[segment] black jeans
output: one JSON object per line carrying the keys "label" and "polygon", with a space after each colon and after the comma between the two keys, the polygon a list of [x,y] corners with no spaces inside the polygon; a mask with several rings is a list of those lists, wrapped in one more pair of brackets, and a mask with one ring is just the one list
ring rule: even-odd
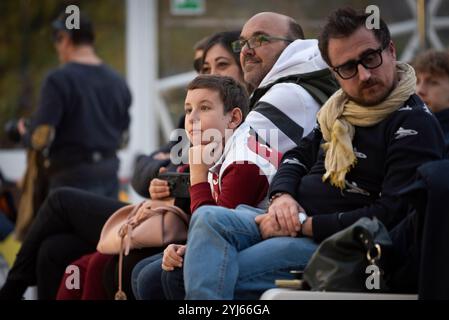
{"label": "black jeans", "polygon": [[[95,251],[103,225],[111,214],[126,204],[110,198],[103,197],[80,190],[71,188],[60,188],[51,193],[43,204],[30,228],[14,263],[8,275],[7,282],[4,287],[9,287],[7,283],[20,283],[28,286],[38,284],[38,299],[54,299],[66,267],[71,262],[83,255]],[[20,295],[15,297],[7,296],[7,292],[3,292],[1,296],[12,299],[19,298],[23,293],[14,292]]]}

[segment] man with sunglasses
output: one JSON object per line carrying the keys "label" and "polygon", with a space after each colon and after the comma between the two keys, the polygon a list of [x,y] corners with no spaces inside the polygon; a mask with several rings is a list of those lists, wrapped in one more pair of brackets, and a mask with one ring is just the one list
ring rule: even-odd
{"label": "man with sunglasses", "polygon": [[[267,141],[271,147],[283,153],[297,145],[300,139],[311,131],[315,122],[316,114],[324,101],[337,89],[337,84],[328,70],[327,65],[322,59],[318,49],[317,40],[305,40],[302,28],[295,20],[287,16],[271,12],[263,12],[257,14],[248,20],[242,28],[240,39],[232,44],[234,52],[240,52],[240,60],[244,74],[244,79],[252,88],[256,88],[251,97],[250,106],[252,110],[246,120],[261,138]],[[305,83],[309,78],[313,80],[313,85]],[[325,98],[321,100],[317,99],[317,95]]]}
{"label": "man with sunglasses", "polygon": [[302,270],[321,241],[352,224],[362,217],[376,217],[390,229],[396,225],[407,215],[408,203],[397,196],[397,192],[412,182],[417,169],[421,164],[442,158],[444,154],[444,139],[435,119],[421,100],[414,94],[416,80],[413,69],[409,65],[396,61],[396,53],[387,25],[381,20],[379,29],[370,30],[364,25],[369,15],[347,8],[337,10],[330,15],[319,40],[321,54],[333,71],[341,87],[325,104],[318,113],[318,124],[306,138],[302,139],[299,146],[284,154],[280,167],[270,186],[270,205],[267,213],[246,207],[238,207],[232,211],[215,207],[202,207],[193,214],[189,232],[189,245],[184,264],[186,299],[209,299],[258,298],[263,291],[274,287],[275,279],[294,279],[288,270]]}

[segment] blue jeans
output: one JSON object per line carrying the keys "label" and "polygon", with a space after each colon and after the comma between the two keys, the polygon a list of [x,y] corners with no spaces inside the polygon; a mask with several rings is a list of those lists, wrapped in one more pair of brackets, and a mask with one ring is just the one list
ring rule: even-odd
{"label": "blue jeans", "polygon": [[265,290],[275,287],[275,279],[294,279],[289,270],[303,270],[318,245],[308,238],[276,237],[263,240],[254,218],[265,211],[240,204],[236,209],[230,209],[214,206],[205,206],[198,209],[192,217],[190,224],[186,254],[184,262],[184,276],[186,295],[186,299],[258,299]]}
{"label": "blue jeans", "polygon": [[165,300],[165,298],[162,287],[161,278],[162,269],[161,265],[162,261],[163,253],[161,253],[149,257],[144,259],[137,263],[133,269],[131,277],[132,288],[134,296],[138,300]]}
{"label": "blue jeans", "polygon": [[162,286],[166,300],[184,300],[185,296],[184,282],[183,271],[183,267],[177,268],[171,271],[163,271],[161,276]]}
{"label": "blue jeans", "polygon": [[161,253],[142,260],[133,268],[131,279],[133,293],[137,300],[183,300],[185,295],[183,277],[183,268],[175,268],[175,270],[167,272],[161,269],[163,253]]}

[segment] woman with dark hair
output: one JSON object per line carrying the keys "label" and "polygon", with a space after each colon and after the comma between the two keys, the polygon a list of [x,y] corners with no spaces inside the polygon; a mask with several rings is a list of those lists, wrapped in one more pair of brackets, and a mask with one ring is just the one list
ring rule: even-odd
{"label": "woman with dark hair", "polygon": [[240,31],[227,31],[221,32],[215,34],[210,37],[204,48],[202,67],[200,73],[203,74],[212,74],[231,77],[243,84],[249,93],[252,91],[244,81],[243,72],[239,58],[239,53],[235,53],[232,49],[232,43],[239,39]]}

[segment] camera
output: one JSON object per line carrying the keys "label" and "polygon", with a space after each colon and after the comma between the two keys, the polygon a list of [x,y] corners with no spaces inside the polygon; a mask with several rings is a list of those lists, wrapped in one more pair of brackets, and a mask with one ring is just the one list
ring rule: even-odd
{"label": "camera", "polygon": [[[12,120],[7,121],[4,126],[4,131],[10,141],[17,143],[21,142],[22,138],[22,137],[18,129],[18,124],[19,120],[15,119],[10,119]],[[24,123],[26,128],[28,129],[29,128],[30,120],[25,118]]]}
{"label": "camera", "polygon": [[170,189],[170,196],[176,198],[190,198],[189,188],[190,184],[190,174],[188,173],[169,172],[165,172],[159,174],[158,178],[164,180],[168,181],[168,185]]}

